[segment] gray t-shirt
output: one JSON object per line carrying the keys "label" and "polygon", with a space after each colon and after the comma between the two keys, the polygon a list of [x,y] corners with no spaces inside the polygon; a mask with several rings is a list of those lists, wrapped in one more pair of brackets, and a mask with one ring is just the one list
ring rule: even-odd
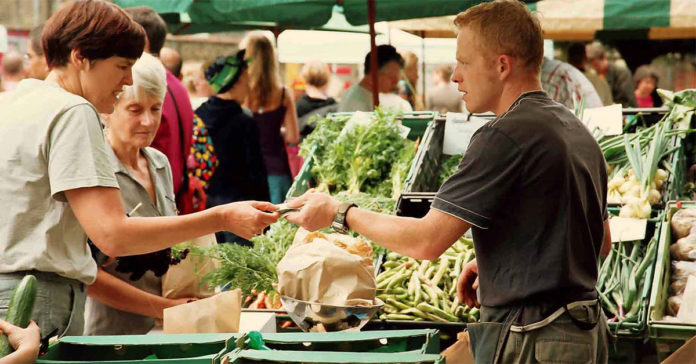
{"label": "gray t-shirt", "polygon": [[[156,197],[156,205],[152,200],[146,189],[135,179],[109,147],[109,153],[121,191],[121,198],[127,212],[132,211],[137,205],[142,204],[130,215],[143,217],[164,216],[176,216],[176,209],[171,170],[167,157],[162,153],[153,148],[148,147],[141,150],[148,162],[148,166]],[[85,311],[85,335],[128,335],[145,334],[154,327],[154,318],[118,310],[104,304],[92,298],[88,298]],[[130,280],[130,273],[121,273],[116,270],[118,262],[114,262],[108,266],[103,267],[104,271],[142,290],[155,295],[162,296],[162,290],[161,277],[158,277],[149,269],[142,278],[134,281]]]}
{"label": "gray t-shirt", "polygon": [[359,83],[356,83],[350,87],[339,103],[338,112],[372,111],[373,111],[373,107],[372,92],[362,87]]}
{"label": "gray t-shirt", "polygon": [[426,109],[440,112],[442,114],[449,112],[455,112],[457,113],[462,112],[462,95],[453,84],[441,84],[428,90],[426,101]]}
{"label": "gray t-shirt", "polygon": [[569,302],[596,298],[595,288],[597,276],[598,257],[604,234],[603,223],[607,216],[606,194],[607,176],[604,157],[597,143],[583,124],[566,108],[550,99],[542,90],[521,95],[505,114],[487,123],[475,133],[457,172],[443,184],[432,204],[433,208],[471,223],[478,265],[480,284],[479,300],[482,306],[505,309],[515,305],[544,306],[543,310],[522,311],[523,324],[539,321],[546,314]]}
{"label": "gray t-shirt", "polygon": [[593,85],[581,71],[569,64],[558,60],[553,60],[545,57],[543,60],[540,78],[544,91],[554,100],[573,110],[576,104],[584,103],[584,108],[594,108],[603,106],[599,96]]}
{"label": "gray t-shirt", "polygon": [[59,87],[56,83],[31,79],[22,81],[14,92],[0,102],[0,157],[0,222],[0,272],[13,272],[33,269],[45,272],[53,272],[65,277],[78,280],[90,285],[96,277],[96,266],[87,244],[87,237],[66,200],[63,192],[71,189],[100,186],[117,188],[118,185],[106,152],[108,147],[105,141],[97,112],[88,101]]}

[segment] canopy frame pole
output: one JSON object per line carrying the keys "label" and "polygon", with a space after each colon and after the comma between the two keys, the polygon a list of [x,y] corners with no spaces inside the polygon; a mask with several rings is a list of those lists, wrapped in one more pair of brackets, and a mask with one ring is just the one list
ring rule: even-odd
{"label": "canopy frame pole", "polygon": [[375,0],[367,0],[368,19],[370,36],[370,64],[373,102],[374,108],[379,107],[379,92],[378,65],[376,47],[375,19],[376,19],[375,10]]}
{"label": "canopy frame pole", "polygon": [[[422,87],[421,100],[423,108],[425,109],[426,84],[426,58],[425,31],[421,31],[420,33],[422,41],[421,46],[421,85]],[[418,95],[415,89],[414,92],[414,100],[418,100]],[[414,107],[415,110],[415,104]]]}

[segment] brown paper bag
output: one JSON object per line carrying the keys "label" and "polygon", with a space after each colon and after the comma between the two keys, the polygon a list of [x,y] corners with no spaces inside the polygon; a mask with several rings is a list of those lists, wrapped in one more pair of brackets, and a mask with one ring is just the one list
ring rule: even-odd
{"label": "brown paper bag", "polygon": [[692,363],[696,363],[696,337],[689,340],[676,351],[664,360],[661,364],[671,364]]}
{"label": "brown paper bag", "polygon": [[241,307],[241,291],[237,288],[236,290],[223,292],[214,296],[189,303],[168,308],[163,311],[163,330],[165,334],[198,333],[231,333],[238,332],[239,328]]}
{"label": "brown paper bag", "polygon": [[[278,290],[280,294],[300,300],[335,305],[356,305],[369,306],[374,304],[376,292],[376,284],[371,260],[359,255],[350,253],[346,249],[339,247],[328,235],[324,238],[314,238],[308,243],[304,241],[297,241],[288,251],[277,267],[278,279]],[[338,240],[347,238],[342,236]]]}
{"label": "brown paper bag", "polygon": [[441,353],[444,358],[445,356],[446,364],[474,364],[474,359],[470,348],[469,335],[466,331],[458,334],[458,340],[452,345]]}
{"label": "brown paper bag", "polygon": [[[220,263],[216,260],[205,257],[197,256],[190,254],[176,265],[172,265],[162,278],[162,295],[166,298],[202,298],[209,297],[215,294],[214,290],[208,287],[207,283],[201,284],[201,278],[218,267]],[[182,243],[197,246],[203,248],[207,248],[217,245],[216,239],[214,234],[210,234]]]}

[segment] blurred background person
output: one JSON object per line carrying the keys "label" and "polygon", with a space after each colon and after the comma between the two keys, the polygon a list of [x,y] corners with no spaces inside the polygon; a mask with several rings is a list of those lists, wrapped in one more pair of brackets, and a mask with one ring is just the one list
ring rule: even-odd
{"label": "blurred background person", "polygon": [[[365,57],[364,64],[364,76],[360,81],[352,85],[341,99],[339,103],[338,111],[343,112],[366,111],[373,111],[374,109],[372,94],[373,84],[372,85],[370,58],[371,52],[368,52]],[[392,45],[380,45],[376,47],[377,57],[377,63],[379,76],[377,88],[380,93],[393,93],[400,79],[401,71],[404,66],[404,60]],[[382,97],[379,98],[381,103]]]}
{"label": "blurred background person", "polygon": [[416,54],[410,51],[407,51],[403,53],[404,64],[403,71],[403,76],[398,84],[398,92],[399,96],[408,101],[413,110],[422,110],[423,108],[422,102],[420,101],[420,97],[417,93],[417,86],[419,77],[418,68],[418,58]]}
{"label": "blurred background person", "polygon": [[49,70],[44,55],[41,43],[41,34],[43,30],[43,24],[32,29],[27,42],[27,49],[25,69],[26,78],[33,78],[35,79],[44,80],[48,74]]}
{"label": "blurred background person", "polygon": [[588,61],[587,58],[585,45],[581,43],[571,43],[567,50],[568,63],[570,64],[582,72],[593,85],[603,105],[605,106],[613,104],[613,101],[610,87],[606,80],[598,75],[591,67],[588,70],[587,65]]}
{"label": "blurred background person", "polygon": [[[241,50],[233,55],[219,58],[206,69],[205,76],[213,90],[218,92],[196,109],[195,115],[202,120],[212,141],[215,155],[219,163],[207,183],[206,190],[209,207],[250,199],[262,201],[268,201],[270,197],[266,172],[261,147],[258,128],[255,119],[242,110],[242,105],[249,92],[248,58],[245,58],[245,50]],[[244,245],[251,245],[252,243],[228,231],[216,232],[218,243],[232,242]]]}
{"label": "blurred background person", "polygon": [[275,204],[283,202],[286,194],[292,183],[292,179],[286,144],[295,147],[299,140],[299,131],[296,110],[292,92],[289,88],[282,85],[275,48],[269,39],[261,32],[251,32],[242,42],[246,51],[246,56],[253,60],[249,66],[249,91],[246,101],[247,107],[252,111],[258,126],[260,139],[267,175],[271,202]]}
{"label": "blurred background person", "polygon": [[426,109],[440,112],[442,114],[449,112],[462,112],[462,107],[463,101],[460,93],[458,92],[456,84],[450,81],[453,70],[452,65],[440,65],[433,73],[433,87],[428,89],[426,99]]}
{"label": "blurred background person", "polygon": [[338,109],[338,105],[335,99],[327,95],[326,92],[331,74],[327,64],[317,61],[312,61],[304,65],[301,71],[300,76],[305,86],[305,94],[296,101],[296,107],[298,118],[300,138],[307,136],[315,128],[308,123],[309,118],[314,115],[325,116],[327,113],[334,112]]}
{"label": "blurred background person", "polygon": [[182,75],[181,71],[182,67],[182,59],[179,53],[175,50],[167,47],[163,47],[160,51],[160,59],[165,68],[174,75],[177,79],[182,80]]}
{"label": "blurred background person", "polygon": [[594,42],[586,45],[586,54],[590,65],[600,77],[605,78],[610,87],[612,94],[612,98],[615,103],[620,103],[624,108],[637,107],[637,103],[634,96],[635,87],[630,70],[624,66],[619,65],[615,63],[610,63],[607,57],[606,52],[602,44],[598,42]]}
{"label": "blurred background person", "polygon": [[298,100],[303,96],[305,95],[306,91],[306,82],[302,79],[301,75],[296,75],[291,82],[290,81],[289,87],[292,91],[294,100]]}
{"label": "blurred background person", "polygon": [[[188,182],[188,174],[185,173],[187,156],[191,146],[191,139],[193,131],[193,110],[186,90],[177,77],[167,69],[167,92],[164,100],[162,112],[162,121],[151,146],[167,155],[171,167],[178,210],[183,213],[189,213],[188,208],[191,197]],[[154,10],[146,6],[139,6],[126,9],[133,19],[145,29],[147,39],[145,51],[158,58],[166,38],[167,30],[166,23]]]}
{"label": "blurred background person", "polygon": [[185,63],[182,68],[182,82],[188,92],[192,107],[195,110],[210,97],[216,94],[209,84],[205,77],[204,72],[205,67],[203,63],[197,62],[193,62],[191,63]]}
{"label": "blurred background person", "polygon": [[[132,211],[131,216],[151,217],[158,216],[177,216],[169,162],[164,154],[149,146],[154,138],[161,120],[162,105],[166,90],[166,72],[160,61],[144,52],[132,68],[132,86],[126,86],[117,101],[112,113],[103,115],[107,127],[105,133],[109,146],[107,152],[119,186],[119,192],[126,211]],[[164,309],[188,302],[189,298],[169,299],[162,297],[162,276],[168,269],[170,262],[169,248],[155,253],[110,259],[99,263],[96,281],[87,288],[88,297],[85,309],[85,335],[139,335],[148,333],[155,325],[155,319],[162,319]]]}
{"label": "blurred background person", "polygon": [[24,58],[21,54],[14,51],[9,52],[4,54],[2,58],[2,84],[5,91],[13,91],[21,80],[25,78]]}
{"label": "blurred background person", "polygon": [[650,65],[642,65],[636,69],[636,72],[634,73],[633,80],[636,85],[634,93],[637,103],[637,107],[643,108],[656,107],[661,107],[663,102],[657,91],[658,78],[657,74]]}
{"label": "blurred background person", "polygon": [[581,100],[584,104],[584,108],[594,108],[603,106],[603,105],[594,87],[583,73],[568,63],[544,57],[540,76],[542,87],[552,99],[564,105],[571,110],[575,109],[576,105],[580,106]]}

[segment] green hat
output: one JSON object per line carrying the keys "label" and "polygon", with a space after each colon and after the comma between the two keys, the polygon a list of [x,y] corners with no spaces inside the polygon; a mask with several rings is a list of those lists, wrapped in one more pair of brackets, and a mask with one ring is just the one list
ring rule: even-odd
{"label": "green hat", "polygon": [[205,71],[205,76],[212,89],[217,93],[223,93],[231,89],[238,80],[241,74],[246,68],[251,59],[244,59],[245,50],[243,49],[238,51],[235,55],[224,57],[218,57]]}

